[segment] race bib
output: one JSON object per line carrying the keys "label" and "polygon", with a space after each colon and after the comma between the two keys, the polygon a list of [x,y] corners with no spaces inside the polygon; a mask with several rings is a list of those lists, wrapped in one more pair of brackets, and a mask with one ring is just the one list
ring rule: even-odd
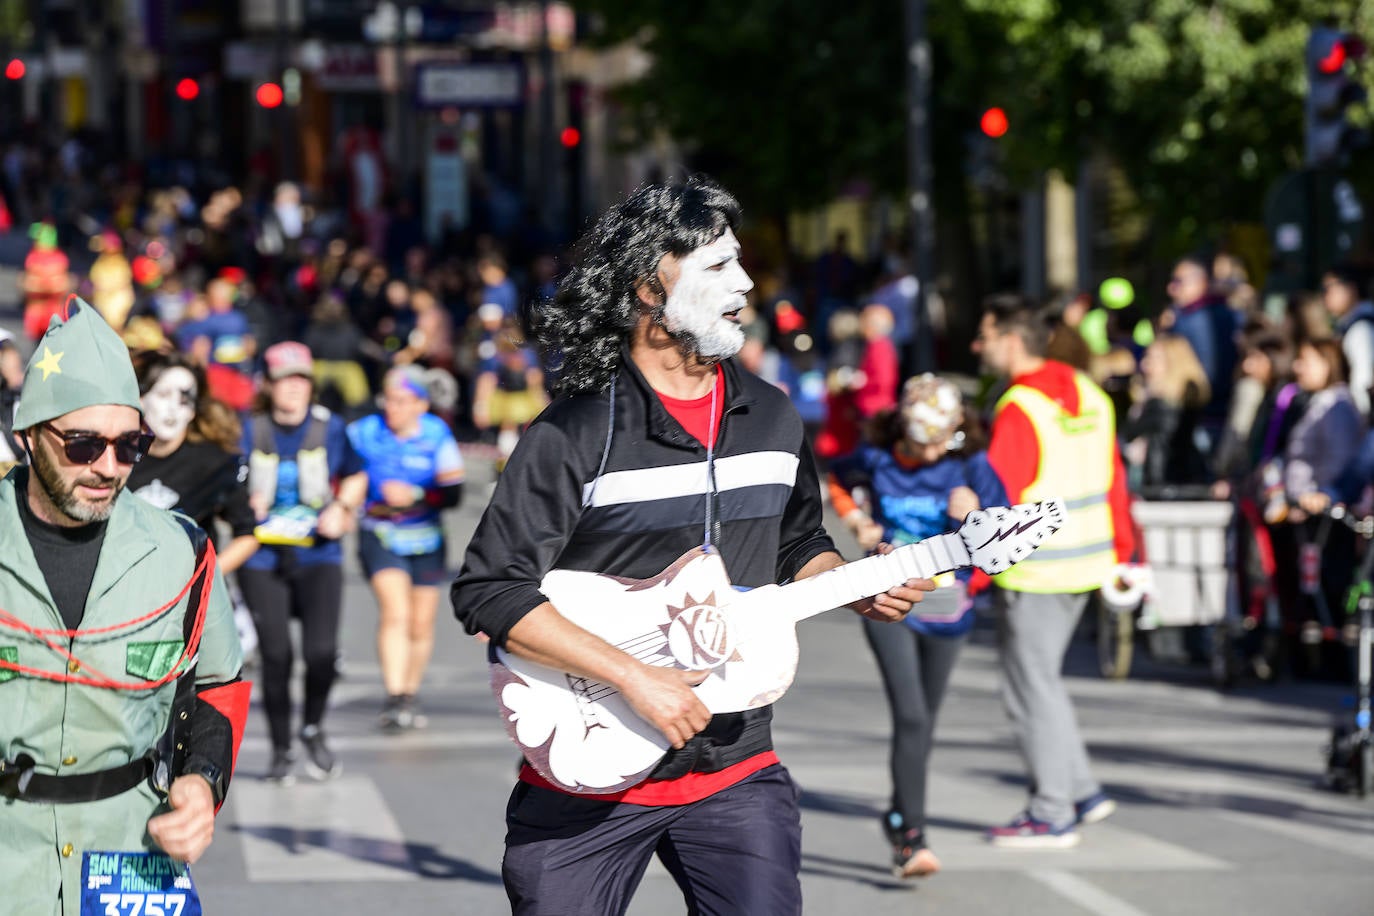
{"label": "race bib", "polygon": [[442,547],[442,529],[436,524],[428,524],[405,526],[384,522],[376,525],[375,532],[382,545],[389,551],[399,556],[416,556],[435,552]]}
{"label": "race bib", "polygon": [[254,533],[260,543],[267,545],[307,547],[314,545],[318,515],[315,511],[303,506],[296,506],[282,511],[270,513],[267,518],[255,528]]}
{"label": "race bib", "polygon": [[149,852],[112,852],[88,851],[83,853],[81,916],[202,916],[202,906],[187,865],[177,863],[165,854]]}

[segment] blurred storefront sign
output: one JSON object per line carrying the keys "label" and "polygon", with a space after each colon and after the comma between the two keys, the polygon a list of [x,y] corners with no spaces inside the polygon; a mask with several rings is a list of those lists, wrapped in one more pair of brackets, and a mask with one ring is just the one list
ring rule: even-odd
{"label": "blurred storefront sign", "polygon": [[314,74],[318,86],[322,89],[332,91],[379,91],[381,87],[377,54],[374,48],[358,44],[325,45],[320,63]]}
{"label": "blurred storefront sign", "polygon": [[269,77],[273,72],[277,64],[276,50],[266,42],[234,41],[225,45],[223,55],[223,69],[225,77],[232,79],[250,80]]}
{"label": "blurred storefront sign", "polygon": [[279,28],[298,30],[304,22],[304,8],[307,4],[302,0],[241,0],[242,23],[246,28],[256,30],[270,30]]}
{"label": "blurred storefront sign", "polygon": [[481,37],[480,44],[520,50],[536,49],[541,45],[546,27],[549,46],[556,51],[569,50],[576,37],[576,16],[570,4],[561,2],[548,3],[545,22],[541,23],[541,3],[495,3],[494,24],[490,31]]}
{"label": "blurred storefront sign", "polygon": [[472,4],[449,2],[399,2],[391,0],[296,0],[303,3],[303,30],[314,37],[343,41],[365,41],[379,43],[404,41],[427,43],[459,41],[486,33],[493,27],[495,15],[492,9],[472,8]]}
{"label": "blurred storefront sign", "polygon": [[517,61],[503,62],[459,63],[425,63],[417,66],[415,73],[415,99],[417,107],[430,108],[509,108],[521,106],[523,99],[523,69]]}

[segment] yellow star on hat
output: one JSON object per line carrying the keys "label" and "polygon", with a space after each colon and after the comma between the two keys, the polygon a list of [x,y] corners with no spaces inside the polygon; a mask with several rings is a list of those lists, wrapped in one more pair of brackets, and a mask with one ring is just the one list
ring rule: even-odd
{"label": "yellow star on hat", "polygon": [[35,363],[35,368],[41,369],[43,373],[43,380],[46,381],[50,374],[61,374],[60,361],[64,355],[64,352],[53,353],[48,347],[44,347],[44,355],[43,359]]}

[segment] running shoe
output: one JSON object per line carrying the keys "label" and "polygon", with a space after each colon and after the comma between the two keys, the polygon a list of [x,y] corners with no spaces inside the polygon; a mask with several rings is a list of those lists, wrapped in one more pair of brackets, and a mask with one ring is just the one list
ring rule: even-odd
{"label": "running shoe", "polygon": [[294,758],[289,749],[278,748],[273,750],[272,756],[268,771],[263,778],[267,782],[282,786],[289,786],[295,784],[295,776],[293,772]]}
{"label": "running shoe", "polygon": [[415,694],[409,694],[402,697],[402,706],[407,719],[406,727],[413,729],[422,729],[427,727],[429,719],[420,709]]}
{"label": "running shoe", "polygon": [[939,860],[927,846],[922,832],[915,829],[905,831],[893,846],[893,874],[900,878],[923,877],[931,875],[939,871],[941,867]]}
{"label": "running shoe", "polygon": [[307,771],[312,778],[323,781],[335,778],[342,772],[342,767],[334,753],[328,748],[323,731],[318,725],[310,725],[303,728],[300,735],[306,754],[304,763]]}
{"label": "running shoe", "polygon": [[1117,811],[1117,803],[1104,792],[1100,791],[1075,803],[1075,825],[1082,825],[1093,824],[1103,821]]}
{"label": "running shoe", "polygon": [[1028,812],[1022,812],[1006,825],[993,827],[986,832],[986,838],[992,845],[1007,848],[1042,849],[1061,849],[1076,846],[1081,840],[1073,822],[1057,826],[1032,817]]}
{"label": "running shoe", "polygon": [[379,724],[382,730],[389,733],[397,733],[411,727],[413,715],[410,710],[406,708],[405,699],[402,695],[389,695],[379,719]]}

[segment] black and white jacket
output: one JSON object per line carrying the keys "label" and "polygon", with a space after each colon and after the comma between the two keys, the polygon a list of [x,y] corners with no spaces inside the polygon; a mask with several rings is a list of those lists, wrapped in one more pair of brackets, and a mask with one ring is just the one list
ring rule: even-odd
{"label": "black and white jacket", "polygon": [[[546,600],[538,586],[549,569],[572,569],[632,578],[652,577],[704,540],[708,473],[715,473],[713,541],[735,586],[754,587],[788,581],[816,555],[836,549],[823,528],[820,482],[797,412],[784,392],[740,368],[733,359],[724,363],[726,405],[710,469],[705,446],[680,427],[624,351],[615,389],[615,424],[604,466],[611,393],[586,394],[559,399],[531,424],[510,459],[468,547],[464,565],[451,591],[456,615],[470,633],[484,632],[499,646],[517,621]],[[716,716],[705,734],[753,744],[766,733],[772,709]],[[732,753],[718,762],[700,761],[711,769],[734,762]],[[740,734],[741,716],[748,724]]]}

